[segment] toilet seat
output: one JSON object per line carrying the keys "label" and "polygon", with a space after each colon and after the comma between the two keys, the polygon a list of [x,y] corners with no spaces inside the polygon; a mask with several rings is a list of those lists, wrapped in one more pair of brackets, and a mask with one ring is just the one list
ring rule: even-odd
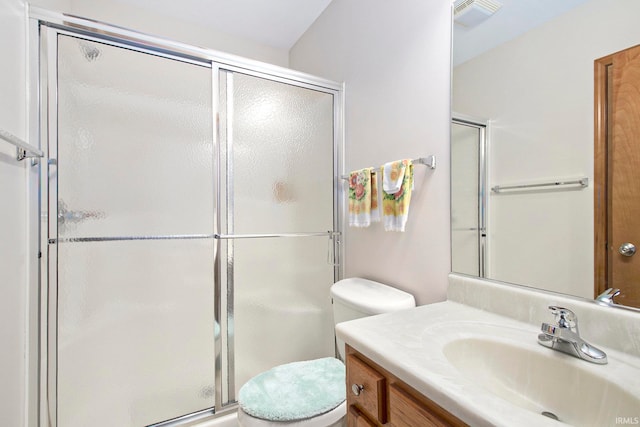
{"label": "toilet seat", "polygon": [[346,411],[345,365],[333,356],[309,361],[295,362],[275,367],[254,377],[242,386],[238,394],[239,411],[238,418],[241,426],[315,426],[322,427],[341,425]]}

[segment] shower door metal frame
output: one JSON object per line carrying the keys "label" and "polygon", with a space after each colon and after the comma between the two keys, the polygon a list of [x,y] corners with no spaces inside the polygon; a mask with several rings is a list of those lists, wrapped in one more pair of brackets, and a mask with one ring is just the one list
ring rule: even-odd
{"label": "shower door metal frame", "polygon": [[[221,229],[220,146],[219,74],[222,69],[331,94],[333,99],[333,230],[328,230],[326,235],[333,241],[334,281],[342,277],[344,264],[341,240],[345,205],[343,201],[344,190],[339,177],[343,174],[344,140],[344,85],[317,77],[285,68],[212,50],[192,46],[88,19],[51,11],[27,5],[30,59],[39,61],[29,74],[28,79],[31,90],[29,118],[33,129],[39,128],[40,147],[45,153],[44,161],[32,165],[40,167],[40,200],[43,225],[39,231],[40,248],[47,248],[46,255],[41,257],[40,279],[39,336],[39,372],[33,374],[39,377],[39,424],[57,427],[57,268],[53,268],[57,263],[57,215],[49,218],[49,212],[57,212],[57,175],[55,185],[48,185],[51,171],[57,174],[56,161],[57,135],[57,36],[61,34],[73,36],[149,54],[211,68],[213,124],[213,176],[214,182],[213,235],[121,237],[121,240],[196,238],[214,239],[214,307],[215,321],[222,325],[229,313],[221,303],[223,289],[221,281],[221,240],[234,237],[223,234]],[[229,395],[229,378],[224,374],[221,362],[222,344],[230,331],[224,331],[215,340],[215,396],[214,407],[192,414],[188,414],[154,425],[171,426],[219,415],[235,410],[237,405],[234,399],[223,400],[223,395]],[[250,238],[293,237],[292,234],[249,236]],[[97,240],[91,237],[83,239],[71,239],[79,242]],[[322,235],[322,233],[292,233],[302,235]],[[49,200],[56,200],[56,206],[49,206]]]}
{"label": "shower door metal frame", "polygon": [[[488,177],[488,169],[487,165],[488,157],[488,139],[490,132],[490,125],[489,121],[457,113],[452,113],[451,124],[455,124],[478,129],[478,208],[477,225],[478,238],[477,240],[479,260],[479,277],[487,277],[488,273],[487,269],[488,261],[487,257],[489,245],[487,222],[489,206],[487,189]],[[453,228],[451,231],[453,240]]]}

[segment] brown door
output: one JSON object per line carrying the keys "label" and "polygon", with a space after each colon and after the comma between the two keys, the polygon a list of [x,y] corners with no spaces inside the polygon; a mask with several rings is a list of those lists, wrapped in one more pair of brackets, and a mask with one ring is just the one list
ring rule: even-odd
{"label": "brown door", "polygon": [[640,253],[634,254],[634,246],[640,251],[640,45],[613,54],[595,61],[595,177],[595,295],[610,287],[620,289],[621,293],[616,299],[617,303],[629,306],[640,307]]}

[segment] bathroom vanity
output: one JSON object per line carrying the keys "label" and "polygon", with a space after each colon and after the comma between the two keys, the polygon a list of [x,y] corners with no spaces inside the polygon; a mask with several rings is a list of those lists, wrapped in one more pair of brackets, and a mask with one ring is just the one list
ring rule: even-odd
{"label": "bathroom vanity", "polygon": [[[614,426],[626,422],[640,422],[640,325],[637,314],[601,306],[589,301],[457,275],[451,275],[447,301],[397,312],[341,323],[336,326],[336,335],[347,343],[348,426],[533,426],[537,427],[566,425],[587,426]],[[606,352],[608,364],[596,364],[540,345],[537,339],[543,323],[554,321],[548,306],[563,306],[573,310],[579,320],[581,336]]]}
{"label": "bathroom vanity", "polygon": [[387,425],[397,427],[408,427],[419,426],[430,427],[465,426],[466,424],[432,401],[391,373],[349,346],[346,349],[347,358],[346,362],[347,372],[347,415],[348,427],[362,427]]}

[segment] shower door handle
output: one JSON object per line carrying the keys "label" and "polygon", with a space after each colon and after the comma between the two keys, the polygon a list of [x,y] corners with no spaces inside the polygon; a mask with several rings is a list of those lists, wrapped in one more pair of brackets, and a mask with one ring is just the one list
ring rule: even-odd
{"label": "shower door handle", "polygon": [[322,237],[328,237],[327,262],[329,265],[336,266],[340,265],[338,252],[340,248],[336,247],[341,243],[340,240],[341,232],[337,231],[328,231],[324,232],[311,232],[289,233],[263,234],[214,234],[214,239],[219,240],[249,239],[272,238]]}
{"label": "shower door handle", "polygon": [[88,219],[101,219],[105,216],[103,212],[74,210],[67,209],[65,204],[61,199],[58,206],[57,214],[58,224],[63,225],[66,223],[71,223],[76,224]]}
{"label": "shower door handle", "polygon": [[289,233],[257,234],[214,234],[215,239],[223,240],[244,239],[269,238],[273,238],[304,237],[331,237],[342,234],[340,232],[330,231],[326,231],[324,232],[311,232]]}

